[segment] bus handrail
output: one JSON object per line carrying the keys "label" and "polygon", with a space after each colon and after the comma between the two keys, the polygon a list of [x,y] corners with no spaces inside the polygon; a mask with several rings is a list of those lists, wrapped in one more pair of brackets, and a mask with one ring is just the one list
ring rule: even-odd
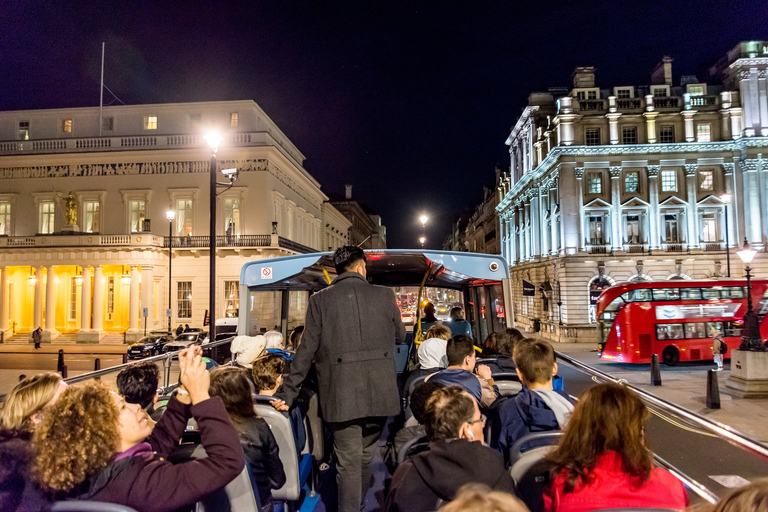
{"label": "bus handrail", "polygon": [[683,483],[687,487],[703,499],[712,504],[719,502],[719,497],[699,482],[678,470],[678,469],[662,458],[655,453],[653,454],[654,460],[658,466],[663,468],[670,472],[673,476]]}
{"label": "bus handrail", "polygon": [[672,403],[629,383],[622,379],[618,379],[556,350],[556,357],[563,360],[589,374],[605,381],[622,385],[634,391],[646,401],[660,408],[682,416],[704,428],[764,457],[768,457],[768,447],[756,442],[739,431],[729,426],[701,416],[677,404]]}

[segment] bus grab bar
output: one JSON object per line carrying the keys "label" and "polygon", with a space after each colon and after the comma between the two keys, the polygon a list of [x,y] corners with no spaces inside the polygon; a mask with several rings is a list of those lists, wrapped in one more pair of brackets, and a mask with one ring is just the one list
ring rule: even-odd
{"label": "bus grab bar", "polygon": [[703,499],[712,504],[719,502],[719,497],[702,484],[680,471],[668,462],[656,454],[653,454],[654,460],[658,466],[662,467],[668,471],[686,486]]}
{"label": "bus grab bar", "polygon": [[658,397],[621,379],[617,379],[580,361],[560,352],[556,351],[556,356],[574,366],[596,377],[612,383],[623,385],[631,389],[647,401],[659,407],[684,417],[706,429],[728,439],[733,442],[762,456],[768,457],[768,448],[748,437],[739,431],[727,425],[703,417],[681,406]]}

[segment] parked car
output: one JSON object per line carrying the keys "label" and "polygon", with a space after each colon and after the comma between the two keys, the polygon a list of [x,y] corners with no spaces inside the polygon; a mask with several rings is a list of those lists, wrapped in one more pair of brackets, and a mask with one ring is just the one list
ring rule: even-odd
{"label": "parked car", "polygon": [[163,348],[164,353],[179,351],[184,349],[192,345],[201,345],[203,340],[207,336],[206,332],[199,331],[197,332],[187,332],[180,335],[173,341],[166,344]]}
{"label": "parked car", "polygon": [[128,357],[130,359],[141,358],[159,354],[162,352],[165,345],[173,340],[173,336],[165,331],[161,333],[152,333],[148,336],[145,337],[130,345],[127,351]]}

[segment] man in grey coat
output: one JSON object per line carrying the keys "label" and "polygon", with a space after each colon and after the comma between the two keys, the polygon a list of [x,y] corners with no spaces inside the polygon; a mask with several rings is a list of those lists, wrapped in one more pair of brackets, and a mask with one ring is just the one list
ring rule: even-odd
{"label": "man in grey coat", "polygon": [[372,458],[387,416],[397,415],[400,411],[394,355],[395,345],[405,338],[405,330],[393,291],[389,288],[371,285],[367,279],[365,253],[356,246],[345,246],[334,252],[333,260],[338,276],[329,287],[310,296],[302,340],[294,356],[290,373],[275,396],[280,400],[272,403],[278,410],[287,410],[293,404],[301,385],[314,361],[319,387],[318,397],[323,418],[333,432],[337,464],[338,510],[342,512],[358,512],[369,486]]}

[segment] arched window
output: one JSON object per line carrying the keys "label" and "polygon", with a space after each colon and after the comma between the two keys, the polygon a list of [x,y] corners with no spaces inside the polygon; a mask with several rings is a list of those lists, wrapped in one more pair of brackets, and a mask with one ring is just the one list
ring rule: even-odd
{"label": "arched window", "polygon": [[596,276],[591,279],[588,286],[589,292],[589,323],[597,323],[596,312],[596,307],[598,298],[603,290],[613,285],[613,280],[612,280],[606,276]]}

